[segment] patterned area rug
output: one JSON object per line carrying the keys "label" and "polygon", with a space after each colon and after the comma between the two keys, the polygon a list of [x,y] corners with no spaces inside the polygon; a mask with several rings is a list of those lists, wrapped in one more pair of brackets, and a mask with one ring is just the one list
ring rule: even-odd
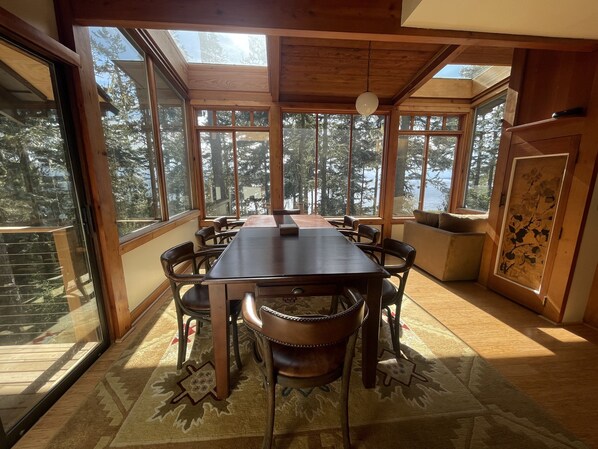
{"label": "patterned area rug", "polygon": [[[392,351],[386,323],[381,328],[377,385],[374,389],[365,389],[361,383],[360,346],[359,340],[353,367],[349,405],[352,445],[354,449],[417,448],[472,448],[585,448],[583,444],[551,419],[529,399],[509,384],[472,350],[412,301],[407,299],[403,306],[402,356],[398,362]],[[240,339],[243,368],[239,371],[234,364],[231,369],[232,393],[227,400],[219,401],[213,396],[214,374],[211,358],[211,333],[208,325],[190,337],[188,360],[178,373],[176,369],[177,342],[175,309],[170,301],[134,340],[75,415],[49,444],[50,449],[84,448],[89,449],[119,448],[140,449],[225,449],[260,448],[265,424],[266,399],[260,374],[251,356],[251,343],[247,332],[242,324]],[[278,386],[275,428],[275,447],[289,449],[329,449],[342,447],[338,410],[340,381],[323,388],[284,391]],[[278,300],[275,307],[293,313],[326,309],[328,298],[292,301]]]}

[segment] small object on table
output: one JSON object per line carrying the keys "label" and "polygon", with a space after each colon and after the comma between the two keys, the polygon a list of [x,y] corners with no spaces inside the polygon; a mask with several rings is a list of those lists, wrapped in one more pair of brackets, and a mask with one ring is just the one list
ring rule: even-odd
{"label": "small object on table", "polygon": [[295,224],[280,224],[279,227],[280,234],[281,236],[292,235],[298,235],[299,231],[299,227]]}

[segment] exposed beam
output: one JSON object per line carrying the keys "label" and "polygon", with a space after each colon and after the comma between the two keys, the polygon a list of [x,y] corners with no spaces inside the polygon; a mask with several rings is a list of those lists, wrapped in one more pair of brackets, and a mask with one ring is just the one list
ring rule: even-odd
{"label": "exposed beam", "polygon": [[396,106],[408,98],[416,90],[432,78],[435,73],[443,66],[451,61],[467,48],[465,46],[447,45],[432,58],[428,63],[424,65],[416,75],[393,97],[392,104]]}
{"label": "exposed beam", "polygon": [[275,2],[268,0],[253,0],[249,3],[245,0],[173,0],[169,1],[125,0],[70,0],[74,18],[80,25],[101,25],[164,29],[190,29],[212,31],[258,32],[270,35],[400,42],[438,43],[456,45],[478,45],[562,50],[591,51],[598,49],[598,41],[578,39],[552,38],[491,33],[406,28],[401,26],[401,14],[402,2],[398,0],[331,0],[324,2],[315,2],[311,0],[290,0]]}
{"label": "exposed beam", "polygon": [[278,102],[280,97],[280,83],[281,61],[281,57],[280,53],[281,48],[280,37],[276,36],[269,36],[267,40],[268,69],[269,81],[269,86],[273,102]]}
{"label": "exposed beam", "polygon": [[78,54],[58,42],[23,20],[4,9],[0,7],[0,32],[26,46],[53,60],[58,60],[73,66],[80,66],[80,58]]}

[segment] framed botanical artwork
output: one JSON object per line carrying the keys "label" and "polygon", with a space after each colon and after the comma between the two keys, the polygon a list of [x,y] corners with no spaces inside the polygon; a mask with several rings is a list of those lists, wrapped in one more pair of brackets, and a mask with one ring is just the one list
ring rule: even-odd
{"label": "framed botanical artwork", "polygon": [[541,286],[559,202],[569,154],[551,154],[514,158],[512,168],[495,268],[495,275],[537,293]]}

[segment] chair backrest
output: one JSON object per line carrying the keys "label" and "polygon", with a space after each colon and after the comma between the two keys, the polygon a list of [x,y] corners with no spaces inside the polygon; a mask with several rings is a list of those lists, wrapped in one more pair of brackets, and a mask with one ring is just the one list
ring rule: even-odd
{"label": "chair backrest", "polygon": [[225,248],[229,244],[233,237],[234,237],[235,233],[231,231],[224,231],[219,233],[215,230],[214,226],[208,226],[203,228],[202,228],[195,232],[195,236],[197,240],[200,249],[219,248]]}
{"label": "chair backrest", "polygon": [[348,215],[345,215],[343,221],[344,226],[351,229],[355,231],[357,231],[358,227],[360,223],[359,219],[356,218]]}
{"label": "chair backrest", "polygon": [[401,259],[405,262],[404,269],[407,272],[413,265],[415,260],[416,254],[416,250],[410,245],[404,242],[389,238],[385,238],[383,242],[383,246],[384,252],[382,262],[383,265],[387,256],[393,256]]}
{"label": "chair backrest", "polygon": [[228,227],[228,221],[226,216],[221,216],[213,220],[213,226],[216,232],[222,232],[222,231],[227,229]]}
{"label": "chair backrest", "polygon": [[367,315],[367,306],[358,291],[351,289],[345,289],[345,295],[352,305],[338,314],[322,316],[309,316],[301,317],[287,315],[271,309],[265,306],[260,307],[262,324],[261,334],[268,339],[283,345],[299,347],[314,347],[327,346],[345,342],[358,330]]}
{"label": "chair backrest", "polygon": [[202,228],[195,232],[195,236],[197,240],[198,244],[200,248],[208,248],[216,245],[216,234],[214,226],[208,226]]}
{"label": "chair backrest", "polygon": [[161,264],[166,277],[172,280],[175,275],[175,267],[181,263],[192,260],[194,255],[194,246],[192,242],[185,242],[169,249],[162,254],[160,258]]}
{"label": "chair backrest", "polygon": [[297,215],[301,213],[301,209],[273,209],[272,211],[272,215]]}
{"label": "chair backrest", "polygon": [[366,243],[374,245],[378,243],[380,238],[380,230],[371,226],[363,224],[359,224],[357,229],[358,237],[358,242],[364,242],[363,238],[364,239],[370,240],[364,243]]}
{"label": "chair backrest", "polygon": [[193,275],[198,276],[201,270],[207,271],[211,268],[221,254],[223,250],[222,248],[211,248],[198,251],[194,251],[194,246],[192,242],[185,242],[169,249],[160,256],[161,263],[165,276],[173,282],[178,282],[185,281],[190,275],[184,275],[176,272],[177,266],[186,262],[190,262]]}

